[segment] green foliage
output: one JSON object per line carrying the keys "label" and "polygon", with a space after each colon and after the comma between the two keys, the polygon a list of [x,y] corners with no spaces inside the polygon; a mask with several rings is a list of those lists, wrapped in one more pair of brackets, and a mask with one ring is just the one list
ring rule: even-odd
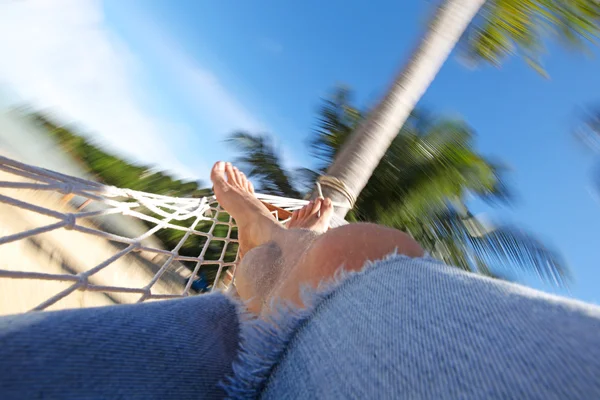
{"label": "green foliage", "polygon": [[[211,191],[203,187],[203,183],[192,181],[183,181],[175,178],[164,172],[156,170],[148,166],[138,165],[128,162],[121,158],[102,149],[74,131],[69,127],[61,125],[48,116],[40,113],[30,113],[30,117],[40,124],[57,142],[60,147],[74,158],[80,165],[100,182],[114,186],[152,193],[177,197],[191,197],[198,198],[210,195]],[[180,255],[192,257],[197,257],[206,242],[206,238],[198,235],[190,235],[179,250]],[[162,229],[153,234],[168,249],[175,248],[184,235],[184,231],[173,229]],[[223,250],[223,241],[214,240],[210,243],[204,258],[210,260],[218,260]],[[213,282],[218,269],[218,265],[205,265],[201,270],[208,282]],[[224,257],[225,262],[234,262],[237,252],[237,244],[230,244],[227,248]],[[226,237],[228,227],[224,224],[217,224],[212,232],[215,237]],[[198,223],[196,230],[204,232],[208,232],[212,225],[211,221]],[[182,221],[171,220],[172,224],[188,227],[193,223],[195,218]],[[229,215],[222,212],[216,218],[224,223],[229,220]],[[196,263],[184,261],[184,265],[193,270]],[[148,210],[144,210],[146,214],[160,218]],[[143,221],[151,229],[155,224]],[[236,238],[237,231],[232,231],[232,238]]]}
{"label": "green foliage", "polygon": [[485,61],[497,66],[508,56],[518,53],[524,57],[528,63],[541,73],[545,74],[540,65],[540,55],[544,52],[546,39],[556,37],[571,48],[583,49],[587,44],[596,42],[600,28],[600,3],[595,0],[488,0],[479,15],[475,19],[466,33],[464,42],[467,57],[473,61]]}
{"label": "green foliage", "polygon": [[310,141],[310,146],[311,154],[320,162],[319,171],[325,171],[332,162],[334,157],[341,148],[344,143],[363,118],[359,110],[351,106],[352,99],[352,95],[349,89],[345,87],[338,87],[329,98],[323,100],[323,103],[319,111],[317,126],[313,136]]}
{"label": "green foliage", "polygon": [[61,148],[70,154],[91,174],[103,182],[110,185],[164,195],[183,197],[203,197],[211,192],[203,188],[199,182],[178,180],[163,172],[154,170],[149,166],[136,165],[126,161],[122,158],[103,150],[82,136],[74,132],[70,127],[61,125],[55,122],[50,117],[35,112],[32,116],[43,126],[50,135],[56,139]]}
{"label": "green foliage", "polygon": [[234,132],[227,141],[231,142],[242,154],[234,161],[244,167],[248,176],[256,179],[261,185],[258,189],[263,192],[275,195],[298,198],[300,194],[293,186],[290,179],[284,170],[277,150],[274,146],[270,137],[263,135],[254,135],[244,132]]}
{"label": "green foliage", "polygon": [[[385,154],[347,218],[352,221],[369,221],[407,231],[432,254],[450,264],[468,270],[494,276],[493,272],[500,265],[535,271],[540,276],[555,283],[562,283],[568,274],[563,260],[532,237],[513,228],[504,227],[488,232],[463,206],[468,196],[505,202],[511,198],[502,178],[504,167],[487,160],[474,150],[474,131],[462,121],[437,118],[428,113],[416,111],[409,118]],[[319,165],[316,171],[305,169],[301,175],[313,184],[315,178],[324,172],[363,116],[350,102],[351,96],[347,89],[341,88],[323,103],[316,128],[309,146]],[[262,160],[277,160],[274,148],[253,146],[252,157],[242,156],[251,171],[262,170]],[[278,181],[291,182],[299,174],[286,171],[280,166],[267,166],[286,178]],[[237,145],[239,140],[263,143],[265,138],[245,134],[242,138],[233,134],[231,141]],[[269,176],[261,174],[258,178],[265,189],[279,186]]]}

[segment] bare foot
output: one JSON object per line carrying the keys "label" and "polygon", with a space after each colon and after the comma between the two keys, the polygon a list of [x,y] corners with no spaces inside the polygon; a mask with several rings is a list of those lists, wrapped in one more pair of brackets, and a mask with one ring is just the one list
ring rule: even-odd
{"label": "bare foot", "polygon": [[234,218],[238,227],[240,250],[243,254],[255,247],[265,243],[272,239],[273,229],[282,228],[269,211],[254,195],[254,188],[245,175],[230,163],[216,162],[211,171],[211,178],[215,195],[222,208]]}
{"label": "bare foot", "polygon": [[320,233],[324,233],[329,229],[330,223],[333,213],[333,208],[331,200],[329,198],[323,199],[319,198],[310,202],[301,209],[294,211],[290,220],[287,224],[287,229],[298,228],[308,229]]}

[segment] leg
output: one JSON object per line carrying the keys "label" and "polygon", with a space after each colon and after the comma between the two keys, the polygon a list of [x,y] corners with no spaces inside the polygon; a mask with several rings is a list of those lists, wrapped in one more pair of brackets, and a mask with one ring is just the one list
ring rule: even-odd
{"label": "leg", "polygon": [[222,294],[210,294],[174,300],[103,307],[39,312],[0,317],[0,398],[4,400],[19,399],[157,399],[224,398],[225,394],[218,383],[233,373],[232,364],[239,352],[240,324],[236,304]]}
{"label": "leg", "polygon": [[[263,304],[266,300],[286,263],[282,260],[288,260],[297,253],[289,251],[292,247],[283,245],[292,239],[292,234],[280,224],[254,195],[252,186],[243,173],[229,163],[217,162],[211,172],[211,179],[213,183],[215,195],[223,208],[232,215],[238,226],[240,245],[240,253],[243,257],[238,267],[235,280],[238,293],[243,301],[251,301],[249,307],[251,311],[259,312]],[[284,255],[281,250],[283,246],[288,249]],[[295,237],[296,242],[303,242],[300,237]]]}
{"label": "leg", "polygon": [[326,281],[333,278],[338,270],[342,268],[347,272],[360,270],[368,260],[377,260],[394,251],[412,257],[423,257],[423,251],[419,244],[406,234],[398,230],[370,223],[357,223],[343,226],[333,229],[319,236],[307,249],[303,256],[293,267],[290,273],[282,279],[272,296],[287,299],[301,307],[300,290],[303,285],[307,285],[315,287],[322,281]]}
{"label": "leg", "polygon": [[250,184],[242,173],[230,164],[219,162],[213,168],[211,175],[216,196],[223,208],[231,214],[238,224],[241,250],[246,254],[239,266],[235,282],[242,300],[251,300],[250,311],[258,312],[263,304],[272,298],[287,299],[299,304],[300,287],[307,284],[313,286],[324,280],[332,278],[337,270],[343,267],[348,271],[360,269],[367,260],[376,260],[395,250],[411,257],[421,256],[423,252],[420,246],[409,236],[397,230],[373,224],[355,224],[343,226],[326,232],[333,210],[330,201],[318,199],[294,214],[288,230],[280,225],[254,196]]}
{"label": "leg", "polygon": [[279,340],[262,345],[263,337],[245,345],[249,354],[277,354],[270,365],[259,364],[265,378],[254,383],[257,395],[266,398],[348,398],[495,399],[541,399],[560,398],[577,399],[600,398],[600,310],[598,306],[552,296],[508,282],[488,278],[426,260],[397,259],[379,263],[365,275],[347,280],[334,291],[334,295],[321,301],[298,321],[281,315],[282,324],[286,328]]}
{"label": "leg", "polygon": [[250,311],[260,313],[264,304],[272,298],[275,288],[281,285],[281,282],[288,280],[295,266],[319,235],[314,231],[307,229],[284,229],[275,236],[269,242],[253,248],[247,252],[240,262],[236,276],[236,285],[237,291],[241,298],[246,301]]}

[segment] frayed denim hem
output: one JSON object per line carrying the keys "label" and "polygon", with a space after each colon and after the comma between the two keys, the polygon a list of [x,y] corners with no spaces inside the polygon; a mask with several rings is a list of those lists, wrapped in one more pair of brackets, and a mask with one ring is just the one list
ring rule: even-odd
{"label": "frayed denim hem", "polygon": [[252,314],[248,313],[242,304],[238,309],[241,323],[240,332],[241,343],[239,355],[233,365],[233,375],[229,376],[220,385],[226,392],[229,399],[253,399],[258,398],[266,387],[272,373],[284,355],[288,346],[294,339],[305,324],[319,311],[319,307],[333,296],[338,289],[344,285],[348,284],[378,268],[401,259],[416,261],[426,261],[431,264],[446,265],[428,255],[420,258],[413,258],[398,254],[396,250],[380,260],[367,261],[361,270],[349,272],[340,267],[333,278],[322,282],[315,288],[305,286],[301,288],[301,299],[305,306],[301,308],[288,302],[280,301],[274,301],[271,308],[273,312],[267,317],[257,318]]}

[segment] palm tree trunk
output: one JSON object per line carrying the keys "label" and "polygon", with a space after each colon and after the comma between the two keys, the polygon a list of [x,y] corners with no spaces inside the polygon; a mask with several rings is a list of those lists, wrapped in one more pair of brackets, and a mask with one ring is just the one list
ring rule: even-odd
{"label": "palm tree trunk", "polygon": [[[445,0],[436,13],[424,37],[410,58],[407,65],[400,72],[385,96],[365,121],[357,129],[345,144],[328,170],[327,174],[342,181],[351,197],[357,198],[391,143],[415,106],[437,74],[474,16],[485,2],[485,0]],[[336,213],[343,217],[349,209],[350,205],[345,195],[328,185],[323,185],[323,194],[335,201],[348,205],[347,209],[339,208]]]}

